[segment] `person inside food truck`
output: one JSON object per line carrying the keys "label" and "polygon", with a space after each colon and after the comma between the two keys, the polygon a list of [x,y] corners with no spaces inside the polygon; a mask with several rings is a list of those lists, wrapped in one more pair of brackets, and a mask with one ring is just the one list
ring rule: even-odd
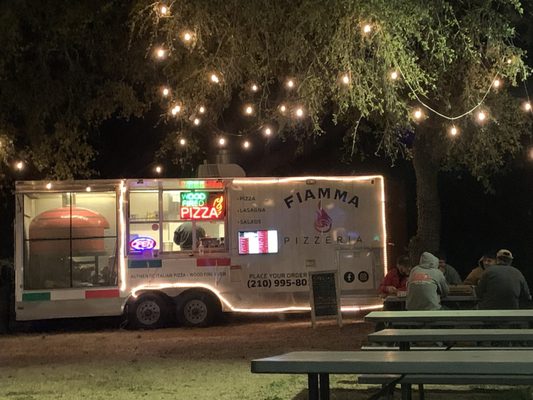
{"label": "person inside food truck", "polygon": [[[175,244],[179,245],[181,250],[191,250],[193,243],[193,226],[191,222],[187,221],[179,225],[175,230],[173,239]],[[200,240],[206,236],[205,230],[199,226],[195,226],[197,246],[200,242]]]}
{"label": "person inside food truck", "polygon": [[383,279],[381,283],[379,288],[379,292],[382,296],[393,295],[397,295],[399,291],[407,291],[407,284],[411,267],[409,257],[405,255],[398,257],[396,267],[391,268]]}

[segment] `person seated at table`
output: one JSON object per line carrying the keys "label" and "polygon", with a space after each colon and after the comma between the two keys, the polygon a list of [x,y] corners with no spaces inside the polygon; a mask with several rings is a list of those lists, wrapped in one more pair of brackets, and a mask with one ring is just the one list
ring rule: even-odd
{"label": "person seated at table", "polygon": [[458,285],[462,284],[462,280],[459,274],[455,268],[450,265],[446,263],[446,254],[443,252],[438,252],[437,256],[439,260],[439,268],[444,275],[448,284],[451,285]]}
{"label": "person seated at table", "polygon": [[396,266],[390,269],[389,270],[383,279],[379,287],[379,292],[382,296],[393,295],[397,295],[398,291],[407,291],[407,283],[411,267],[409,257],[405,255],[399,257],[397,261]]}
{"label": "person seated at table", "polygon": [[511,266],[513,259],[512,253],[506,249],[500,249],[496,255],[496,263],[486,267],[484,272],[479,281],[476,291],[477,297],[479,298],[478,309],[516,309],[520,308],[521,304],[526,304],[530,302],[531,298],[529,287],[522,273],[516,268]]}
{"label": "person seated at table", "polygon": [[406,310],[438,310],[442,308],[440,298],[448,295],[449,288],[445,278],[439,267],[439,259],[429,252],[425,252],[421,255],[419,264],[411,269],[408,281],[408,286],[406,302]]}
{"label": "person seated at table", "polygon": [[477,286],[481,277],[483,274],[487,266],[496,264],[495,252],[491,251],[486,251],[478,261],[478,266],[472,269],[472,270],[465,279],[464,282],[465,285]]}

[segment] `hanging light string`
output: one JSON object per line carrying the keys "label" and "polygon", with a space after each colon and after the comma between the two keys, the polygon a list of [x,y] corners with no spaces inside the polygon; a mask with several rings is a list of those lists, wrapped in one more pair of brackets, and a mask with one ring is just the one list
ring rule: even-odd
{"label": "hanging light string", "polygon": [[441,113],[430,106],[423,101],[419,96],[416,91],[411,85],[409,81],[399,66],[398,69],[403,77],[405,82],[411,91],[411,92],[415,97],[421,105],[435,114],[445,119],[452,121],[460,119],[470,114],[482,105],[484,101],[490,92],[499,74],[496,74],[492,80],[490,85],[480,101],[473,107],[469,110],[457,116],[451,117]]}

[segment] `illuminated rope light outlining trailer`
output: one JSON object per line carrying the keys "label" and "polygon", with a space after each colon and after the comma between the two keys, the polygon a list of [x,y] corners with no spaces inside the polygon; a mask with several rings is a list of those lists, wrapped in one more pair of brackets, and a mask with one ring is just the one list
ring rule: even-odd
{"label": "illuminated rope light outlining trailer", "polygon": [[207,326],[222,312],[269,313],[309,311],[309,273],[313,271],[337,270],[343,311],[357,311],[382,307],[376,291],[387,267],[384,178],[379,175],[349,177],[229,178],[197,179],[144,179],[53,182],[29,181],[16,183],[15,259],[16,283],[16,320],[26,320],[119,315],[126,313],[129,322],[139,327],[156,327],[173,318],[188,326]]}

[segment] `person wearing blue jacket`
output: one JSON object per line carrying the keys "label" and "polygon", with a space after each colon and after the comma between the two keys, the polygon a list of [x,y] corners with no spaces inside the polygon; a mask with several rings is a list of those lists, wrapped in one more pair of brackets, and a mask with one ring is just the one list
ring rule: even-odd
{"label": "person wearing blue jacket", "polygon": [[438,310],[442,308],[440,298],[448,295],[449,291],[449,287],[443,274],[439,268],[439,259],[429,252],[425,252],[420,256],[420,264],[411,269],[408,282],[408,286],[406,302],[406,310]]}

